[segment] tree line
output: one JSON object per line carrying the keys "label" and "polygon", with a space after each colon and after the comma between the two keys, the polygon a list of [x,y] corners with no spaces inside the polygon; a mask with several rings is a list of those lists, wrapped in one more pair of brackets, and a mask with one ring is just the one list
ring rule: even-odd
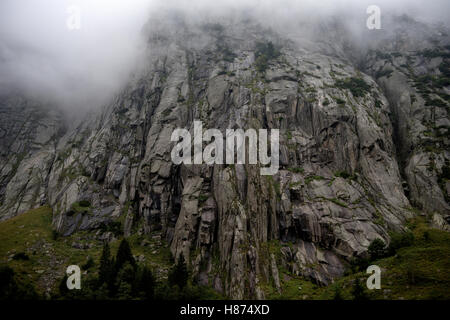
{"label": "tree line", "polygon": [[179,258],[169,271],[167,280],[163,279],[157,281],[151,269],[144,265],[138,265],[134,258],[129,244],[127,240],[123,239],[120,244],[115,257],[111,253],[111,249],[107,243],[104,244],[97,270],[95,270],[95,264],[89,263],[88,267],[92,276],[83,281],[80,290],[69,290],[67,287],[67,275],[61,279],[58,292],[52,297],[57,299],[116,300],[169,300],[188,299],[190,300],[219,298],[218,294],[210,288],[197,285],[192,281],[188,267],[183,256],[180,254]]}

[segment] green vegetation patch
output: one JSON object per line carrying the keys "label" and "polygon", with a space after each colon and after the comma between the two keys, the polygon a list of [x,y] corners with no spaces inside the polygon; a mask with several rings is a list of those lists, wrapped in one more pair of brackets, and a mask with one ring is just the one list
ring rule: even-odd
{"label": "green vegetation patch", "polygon": [[346,89],[350,90],[353,96],[356,97],[363,97],[368,93],[371,91],[371,86],[365,82],[362,78],[352,77],[345,79],[340,79],[335,82],[335,86],[341,89]]}
{"label": "green vegetation patch", "polygon": [[[54,279],[51,285],[51,299],[210,299],[223,298],[210,288],[196,285],[190,270],[184,262],[174,265],[169,247],[161,240],[159,234],[141,235],[135,234],[126,241],[121,237],[111,242],[107,249],[100,240],[88,240],[92,233],[78,232],[68,237],[60,237],[52,228],[52,209],[47,206],[31,210],[21,215],[0,223],[0,295],[0,299],[43,299],[50,276]],[[67,277],[64,277],[64,272],[68,265],[78,265],[87,272],[82,279],[82,290],[68,291],[65,285]],[[72,247],[73,241],[90,245],[85,249]],[[168,282],[160,270],[167,270],[170,277]],[[134,257],[145,256],[145,261],[138,262]],[[88,203],[77,203],[80,209]],[[160,271],[153,276],[155,268]]]}
{"label": "green vegetation patch", "polygon": [[262,73],[266,71],[270,62],[271,61],[277,58],[281,55],[281,53],[278,48],[275,47],[273,43],[269,41],[269,42],[264,43],[260,42],[256,44],[255,53],[255,62],[257,70]]}
{"label": "green vegetation patch", "polygon": [[[355,280],[360,278],[364,280],[363,285],[364,295],[369,299],[437,299],[448,300],[450,296],[450,252],[450,233],[428,227],[424,218],[415,218],[409,224],[410,232],[404,233],[395,233],[391,235],[391,244],[386,248],[382,240],[376,240],[370,245],[369,250],[371,258],[364,262],[356,272],[339,279],[332,286],[326,287],[320,295],[320,299],[334,299],[337,290],[343,299],[354,299],[353,291]],[[368,276],[365,272],[365,268],[370,264],[378,265],[382,269],[380,290],[367,290],[364,285]]]}
{"label": "green vegetation patch", "polygon": [[323,180],[324,178],[324,177],[316,175],[312,175],[314,176],[310,176],[305,179],[305,183],[308,184],[313,181],[316,180]]}
{"label": "green vegetation patch", "polygon": [[288,168],[289,171],[295,173],[304,174],[305,171],[304,168],[298,167],[294,168]]}

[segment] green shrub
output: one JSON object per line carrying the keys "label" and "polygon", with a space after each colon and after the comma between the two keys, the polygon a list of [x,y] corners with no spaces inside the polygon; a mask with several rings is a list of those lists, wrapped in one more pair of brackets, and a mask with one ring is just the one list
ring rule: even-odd
{"label": "green shrub", "polygon": [[387,250],[388,255],[395,255],[398,250],[402,248],[412,246],[414,243],[414,236],[412,232],[408,232],[404,233],[393,233],[391,236],[391,241]]}
{"label": "green shrub", "polygon": [[343,207],[347,208],[348,207],[347,204],[341,201],[336,198],[330,198],[332,199],[327,199],[329,200],[335,204],[340,206]]}
{"label": "green shrub", "polygon": [[100,230],[101,230],[104,232],[112,232],[115,236],[119,236],[123,234],[122,225],[120,221],[111,221],[107,222],[103,222],[100,226]]}
{"label": "green shrub", "polygon": [[88,257],[88,258],[85,264],[84,263],[81,267],[82,270],[88,270],[94,266],[95,264],[95,263],[92,257]]}
{"label": "green shrub", "polygon": [[345,105],[346,102],[344,102],[346,101],[340,98],[335,98],[336,103],[339,105]]}
{"label": "green shrub", "polygon": [[336,177],[340,177],[346,179],[350,178],[351,176],[352,178],[352,175],[345,171],[337,171],[335,174]]}
{"label": "green shrub", "polygon": [[298,173],[303,174],[305,172],[304,168],[289,168],[288,170],[294,173]]}
{"label": "green shrub", "polygon": [[72,204],[70,209],[67,213],[68,216],[81,213],[83,215],[88,213],[91,211],[90,207],[90,203],[87,201],[79,201],[81,202],[76,202]]}
{"label": "green shrub", "polygon": [[351,78],[337,80],[335,84],[338,88],[342,89],[346,89],[350,90],[353,96],[356,97],[362,97],[366,95],[366,93],[370,92],[371,88],[371,86],[365,82],[362,78],[351,77]]}
{"label": "green shrub", "polygon": [[39,297],[32,285],[17,280],[15,274],[14,270],[8,266],[0,266],[0,301],[9,300],[25,300],[38,299]]}
{"label": "green shrub", "polygon": [[362,284],[358,277],[354,282],[352,290],[353,299],[357,301],[361,301],[368,300],[368,297],[363,285]]}
{"label": "green shrub", "polygon": [[91,203],[89,201],[85,200],[81,200],[80,202],[79,200],[79,205],[82,207],[90,207],[91,205]]}
{"label": "green shrub", "polygon": [[23,252],[19,252],[15,254],[14,254],[12,258],[14,260],[25,260],[23,261],[29,260],[29,259],[28,255]]}
{"label": "green shrub", "polygon": [[200,205],[204,203],[208,200],[209,196],[204,194],[200,194],[198,198],[198,201]]}
{"label": "green shrub", "polygon": [[265,72],[268,67],[269,62],[274,59],[275,59],[281,55],[280,51],[274,46],[272,42],[269,42],[265,43],[258,43],[256,44],[255,55],[255,61],[256,67],[259,72]]}
{"label": "green shrub", "polygon": [[321,180],[325,179],[321,176],[315,175],[311,176],[310,176],[305,179],[305,183],[308,184],[313,181],[316,180]]}
{"label": "green shrub", "polygon": [[369,259],[361,257],[356,257],[350,260],[350,268],[352,273],[361,272],[365,272],[370,263]]}
{"label": "green shrub", "polygon": [[333,296],[333,300],[341,301],[344,300],[342,296],[341,290],[340,286],[337,285],[335,288],[334,294]]}
{"label": "green shrub", "polygon": [[181,254],[179,257],[177,264],[174,265],[170,271],[168,277],[168,282],[170,286],[177,286],[181,289],[182,289],[187,285],[188,277],[188,273],[187,266],[185,262],[184,256]]}
{"label": "green shrub", "polygon": [[386,253],[386,246],[383,240],[376,238],[378,239],[373,240],[369,246],[368,248],[368,252],[372,261],[377,260],[384,257]]}
{"label": "green shrub", "polygon": [[52,229],[52,233],[51,236],[52,240],[56,241],[58,239],[60,235],[58,231],[54,229]]}
{"label": "green shrub", "polygon": [[433,48],[435,49],[426,49],[419,53],[420,54],[425,57],[430,58],[442,57],[443,58],[450,58],[450,53],[442,51],[437,48]]}

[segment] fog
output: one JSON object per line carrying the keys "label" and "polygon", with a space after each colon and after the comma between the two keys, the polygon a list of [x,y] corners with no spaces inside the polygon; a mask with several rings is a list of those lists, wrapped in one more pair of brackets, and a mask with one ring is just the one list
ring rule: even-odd
{"label": "fog", "polygon": [[[368,5],[380,6],[382,16],[407,14],[418,20],[430,23],[447,22],[450,10],[450,3],[446,0],[436,0],[427,2],[415,0],[388,1],[342,0],[305,0],[301,1],[289,0],[214,0],[70,0],[1,0],[0,5],[0,93],[6,93],[13,90],[71,110],[88,110],[105,103],[128,81],[130,75],[144,63],[149,51],[144,25],[153,18],[161,19],[168,12],[175,10],[192,22],[212,21],[238,15],[247,15],[285,35],[291,32],[301,32],[298,27],[299,22],[315,23],[333,17],[353,24],[353,29],[364,28],[368,16],[366,12]],[[79,11],[79,20],[72,18],[77,16],[71,8]]]}
{"label": "fog", "polygon": [[[0,87],[3,92],[14,89],[44,100],[58,104],[65,108],[75,108],[90,109],[104,102],[126,81],[130,72],[139,60],[144,48],[144,43],[141,30],[148,17],[149,3],[141,0],[94,0],[75,1],[59,0],[1,0],[0,8]],[[79,6],[80,10],[80,29],[69,29],[68,24],[70,13],[67,9],[73,6]]]}

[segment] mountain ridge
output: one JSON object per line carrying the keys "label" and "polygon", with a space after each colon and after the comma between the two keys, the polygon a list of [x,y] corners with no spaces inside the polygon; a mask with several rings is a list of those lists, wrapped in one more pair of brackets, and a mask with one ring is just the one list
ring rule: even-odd
{"label": "mountain ridge", "polygon": [[[0,140],[0,216],[2,220],[48,203],[53,209],[52,227],[66,237],[80,230],[96,230],[115,221],[121,221],[124,235],[160,233],[176,260],[182,253],[200,283],[210,285],[234,299],[266,297],[261,285],[277,277],[279,267],[327,286],[344,274],[346,264],[353,258],[367,256],[367,246],[378,237],[389,243],[389,231],[405,231],[405,222],[416,215],[414,208],[433,214],[436,226],[448,231],[450,189],[448,139],[449,127],[448,36],[430,27],[424,34],[416,35],[413,21],[401,20],[395,33],[376,43],[376,49],[359,50],[357,44],[348,42],[344,26],[331,26],[344,37],[324,36],[321,48],[311,48],[246,21],[228,28],[217,23],[194,28],[175,20],[182,27],[170,35],[164,30],[150,32],[149,57],[129,85],[101,110],[93,112],[71,130],[64,125],[63,116],[53,109],[43,109],[19,97],[1,99],[2,118]],[[273,177],[260,176],[258,166],[244,165],[174,165],[170,158],[172,131],[177,128],[192,130],[194,120],[201,120],[205,128],[280,129],[280,171]],[[277,261],[264,244],[272,240],[291,244],[281,248],[282,260]],[[281,55],[273,57],[262,51],[260,60],[256,56],[257,48],[270,43],[276,47]]]}

